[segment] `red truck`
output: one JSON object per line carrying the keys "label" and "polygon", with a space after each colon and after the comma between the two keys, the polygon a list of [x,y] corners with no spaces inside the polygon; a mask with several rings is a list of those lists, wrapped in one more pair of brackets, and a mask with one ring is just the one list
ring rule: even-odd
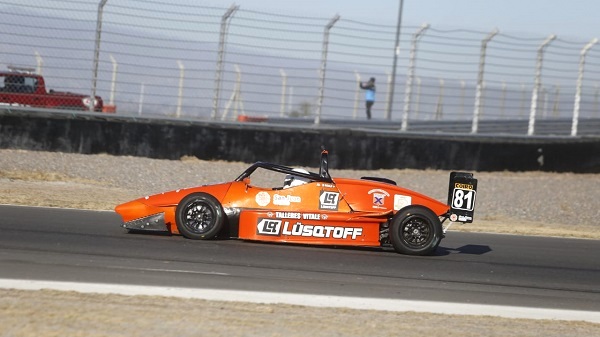
{"label": "red truck", "polygon": [[[92,103],[89,95],[78,94],[67,92],[60,92],[46,89],[44,78],[40,75],[34,73],[34,69],[26,68],[18,68],[9,66],[9,71],[0,72],[0,105],[11,105],[61,109],[82,110],[89,111]],[[96,96],[94,102],[94,110],[100,112],[103,110],[103,102],[100,96]]]}

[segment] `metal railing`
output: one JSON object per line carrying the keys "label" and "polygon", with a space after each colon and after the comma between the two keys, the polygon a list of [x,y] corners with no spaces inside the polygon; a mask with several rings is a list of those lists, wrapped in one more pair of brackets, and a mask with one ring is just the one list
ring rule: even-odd
{"label": "metal railing", "polygon": [[[209,120],[236,120],[240,114],[258,117],[307,117],[319,123],[321,119],[365,120],[363,93],[359,87],[361,78],[376,77],[377,89],[372,118],[400,123],[399,132],[415,130],[411,127],[424,121],[465,121],[471,124],[470,133],[478,133],[480,121],[523,120],[528,124],[526,135],[536,135],[536,120],[571,119],[571,135],[578,135],[579,122],[600,117],[600,50],[594,47],[597,41],[574,41],[555,36],[512,36],[501,31],[444,30],[431,23],[418,26],[402,26],[397,65],[393,70],[392,53],[396,47],[396,26],[362,22],[343,17],[300,17],[291,13],[279,14],[256,11],[238,6],[214,7],[175,1],[111,0],[1,0],[0,5],[0,42],[4,47],[0,52],[0,63],[22,67],[37,65],[36,72],[43,73],[47,87],[56,90],[103,96],[106,105],[123,115],[170,116],[174,118]],[[387,112],[392,102],[397,102],[395,110]]]}

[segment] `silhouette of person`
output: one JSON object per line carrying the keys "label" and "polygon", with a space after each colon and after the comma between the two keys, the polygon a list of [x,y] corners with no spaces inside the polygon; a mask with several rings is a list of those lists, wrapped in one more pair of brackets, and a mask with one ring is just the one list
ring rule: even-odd
{"label": "silhouette of person", "polygon": [[360,84],[360,88],[366,90],[365,96],[365,100],[366,110],[367,119],[371,119],[371,109],[374,104],[375,100],[375,94],[376,90],[375,83],[375,78],[373,77],[372,76],[368,82],[361,82]]}

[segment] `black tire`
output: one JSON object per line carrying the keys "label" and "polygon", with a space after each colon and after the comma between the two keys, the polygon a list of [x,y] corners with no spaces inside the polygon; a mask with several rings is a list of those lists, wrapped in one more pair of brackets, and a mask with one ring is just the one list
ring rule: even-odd
{"label": "black tire", "polygon": [[205,240],[213,238],[221,231],[224,221],[223,210],[218,200],[209,194],[203,193],[194,193],[183,198],[176,208],[176,224],[179,231],[186,238],[198,240]]}
{"label": "black tire", "polygon": [[420,206],[411,206],[396,214],[392,220],[389,237],[394,248],[398,253],[410,255],[428,255],[433,253],[436,249],[441,241],[443,234],[441,223],[438,216],[427,208]]}

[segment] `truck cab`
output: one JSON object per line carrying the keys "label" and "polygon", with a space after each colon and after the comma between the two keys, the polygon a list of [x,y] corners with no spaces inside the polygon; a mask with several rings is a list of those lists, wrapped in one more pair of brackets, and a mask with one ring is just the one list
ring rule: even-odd
{"label": "truck cab", "polygon": [[88,95],[79,94],[68,92],[60,92],[52,90],[47,90],[45,83],[44,77],[35,73],[35,69],[31,68],[22,68],[9,66],[9,71],[0,72],[0,105],[27,106],[41,108],[49,108],[79,110],[85,111],[90,110],[90,104],[94,104],[94,111],[102,111],[103,105],[102,99],[98,96],[92,101]]}

